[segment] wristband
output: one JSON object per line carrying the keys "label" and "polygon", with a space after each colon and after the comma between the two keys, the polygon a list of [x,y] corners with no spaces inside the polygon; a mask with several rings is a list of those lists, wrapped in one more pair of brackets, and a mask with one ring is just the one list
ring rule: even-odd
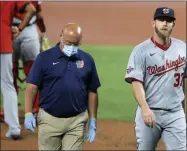
{"label": "wristband", "polygon": [[24,115],[26,116],[33,113],[29,112],[28,112]]}

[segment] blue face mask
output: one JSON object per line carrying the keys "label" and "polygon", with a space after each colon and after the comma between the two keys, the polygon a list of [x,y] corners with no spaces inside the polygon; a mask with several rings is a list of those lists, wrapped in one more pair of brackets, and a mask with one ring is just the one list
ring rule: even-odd
{"label": "blue face mask", "polygon": [[78,48],[79,47],[75,46],[64,45],[63,51],[65,55],[69,57],[75,54],[77,54],[78,50]]}

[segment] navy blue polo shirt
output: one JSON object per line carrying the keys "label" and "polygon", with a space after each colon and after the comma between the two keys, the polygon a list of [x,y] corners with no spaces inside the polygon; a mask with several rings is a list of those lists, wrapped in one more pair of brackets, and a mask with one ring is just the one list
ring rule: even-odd
{"label": "navy blue polo shirt", "polygon": [[77,54],[73,56],[69,57],[65,56],[61,50],[58,43],[56,46],[46,51],[39,54],[36,59],[27,78],[26,82],[32,84],[37,85],[40,92],[40,101],[39,106],[47,112],[53,116],[58,117],[71,117],[77,115],[82,112],[88,109],[88,91],[95,92],[100,87],[100,83],[93,58],[87,53],[79,49]]}

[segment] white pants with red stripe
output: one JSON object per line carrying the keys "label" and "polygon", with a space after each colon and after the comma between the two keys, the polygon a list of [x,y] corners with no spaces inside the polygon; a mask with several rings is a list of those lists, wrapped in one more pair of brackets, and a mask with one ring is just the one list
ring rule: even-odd
{"label": "white pants with red stripe", "polygon": [[4,112],[5,122],[9,125],[9,129],[10,129],[13,131],[19,132],[20,131],[20,127],[18,115],[18,99],[17,95],[13,82],[13,78],[12,67],[13,69],[12,60],[12,53],[8,53],[10,54],[0,54],[1,66],[1,91],[3,96]]}

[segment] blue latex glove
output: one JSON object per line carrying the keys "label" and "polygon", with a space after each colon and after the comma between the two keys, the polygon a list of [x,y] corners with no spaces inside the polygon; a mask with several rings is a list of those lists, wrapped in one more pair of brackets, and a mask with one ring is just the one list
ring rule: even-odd
{"label": "blue latex glove", "polygon": [[36,120],[33,114],[32,113],[28,113],[26,114],[25,115],[25,119],[24,123],[25,129],[29,130],[33,132],[34,132],[34,131],[36,127]]}
{"label": "blue latex glove", "polygon": [[95,139],[96,135],[96,120],[97,119],[93,118],[89,120],[88,134],[87,138],[88,142],[92,143]]}

